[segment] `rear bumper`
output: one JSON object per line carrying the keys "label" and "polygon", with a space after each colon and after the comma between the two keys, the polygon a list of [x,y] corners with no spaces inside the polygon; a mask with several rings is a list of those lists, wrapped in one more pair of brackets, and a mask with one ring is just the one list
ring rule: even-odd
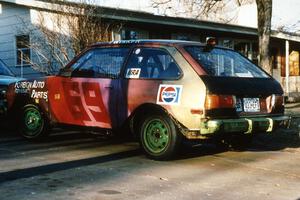
{"label": "rear bumper", "polygon": [[212,136],[216,134],[233,133],[240,133],[249,134],[257,132],[271,132],[280,127],[285,127],[289,124],[290,118],[289,116],[276,116],[272,117],[256,117],[250,118],[228,119],[219,119],[209,120],[201,123],[200,129],[199,133],[191,132],[185,136],[190,139],[195,139]]}
{"label": "rear bumper", "polygon": [[274,117],[264,117],[248,118],[232,119],[212,120],[202,123],[200,132],[202,133],[200,134],[210,134],[220,132],[242,132],[248,134],[246,133],[261,132],[270,132],[274,131],[277,127],[284,126],[290,119],[290,117],[286,116],[278,116]]}

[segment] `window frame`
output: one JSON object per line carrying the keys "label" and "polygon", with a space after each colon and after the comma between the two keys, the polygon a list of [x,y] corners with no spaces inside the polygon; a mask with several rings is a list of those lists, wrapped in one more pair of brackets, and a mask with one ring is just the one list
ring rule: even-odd
{"label": "window frame", "polygon": [[[137,80],[172,80],[170,81],[175,80],[173,81],[179,80],[183,77],[184,73],[180,66],[177,62],[175,58],[172,55],[167,49],[163,47],[143,46],[132,46],[131,50],[127,58],[126,63],[124,63],[124,67],[122,73],[122,78],[128,80],[132,80],[130,79]],[[130,60],[131,57],[136,49],[139,49],[137,48],[150,49],[154,49],[163,51],[167,53],[174,61],[174,62],[177,66],[179,70],[180,74],[179,76],[175,78],[176,77],[164,78],[163,77],[157,78],[144,78],[146,77],[132,78],[126,77],[126,73],[128,68],[128,64]],[[176,51],[179,51],[176,49],[175,47]]]}
{"label": "window frame", "polygon": [[[29,63],[24,63],[24,60],[19,63],[18,62],[18,52],[21,51],[23,52],[25,50],[29,50],[29,60],[32,61],[32,48],[30,48],[31,40],[30,34],[18,34],[20,35],[15,35],[15,66],[18,67],[30,67],[31,65],[30,61]],[[17,47],[18,43],[18,39],[16,38],[21,37],[23,36],[28,36],[28,41],[29,47],[25,48],[19,48]]]}

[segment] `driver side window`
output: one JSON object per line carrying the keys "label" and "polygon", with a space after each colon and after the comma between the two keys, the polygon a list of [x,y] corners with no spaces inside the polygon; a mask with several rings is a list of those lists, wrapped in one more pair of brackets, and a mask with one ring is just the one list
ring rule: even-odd
{"label": "driver side window", "polygon": [[95,77],[112,78],[116,78],[119,76],[121,68],[128,53],[129,49],[127,48],[96,48],[88,51],[75,62],[71,67],[73,69],[72,76],[83,77]]}
{"label": "driver side window", "polygon": [[159,48],[136,48],[131,55],[127,64],[125,72],[125,78],[146,79],[178,79],[181,75],[182,72],[177,64],[170,54],[166,50]]}

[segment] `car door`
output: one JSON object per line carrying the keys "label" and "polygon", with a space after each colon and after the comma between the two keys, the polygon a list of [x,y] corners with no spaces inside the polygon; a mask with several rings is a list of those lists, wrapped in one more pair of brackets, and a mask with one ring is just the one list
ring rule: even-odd
{"label": "car door", "polygon": [[48,79],[48,83],[50,111],[53,119],[59,123],[83,126],[99,127],[104,128],[112,128],[116,126],[117,118],[117,110],[119,85],[119,79],[118,79],[122,65],[128,53],[128,48],[106,48],[93,48],[86,52],[79,58],[67,69],[64,71],[70,71],[69,76],[56,76]]}
{"label": "car door", "polygon": [[[158,98],[158,94],[160,89],[161,91],[164,86],[171,86],[166,88],[167,90],[176,88],[170,85],[163,84],[165,83],[171,83],[178,79],[182,76],[182,72],[177,64],[170,54],[165,48],[159,47],[146,47],[148,46],[140,47],[142,46],[134,48],[126,64],[124,72],[124,78],[122,84],[121,83],[122,94],[124,97],[122,103],[127,105],[120,108],[124,109],[128,109],[118,112],[124,116],[120,116],[120,121],[122,121],[126,118],[138,107],[143,104],[151,103],[152,104],[161,104],[162,106],[176,104],[179,102],[179,98],[174,98],[170,99],[164,98],[165,99]],[[170,94],[178,93],[177,97],[180,97],[181,88],[179,88],[180,91],[169,91]]]}

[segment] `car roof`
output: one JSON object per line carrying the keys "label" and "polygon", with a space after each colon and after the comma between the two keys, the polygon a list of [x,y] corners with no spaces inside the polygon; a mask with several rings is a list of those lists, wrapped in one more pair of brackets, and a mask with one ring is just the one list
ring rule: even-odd
{"label": "car roof", "polygon": [[[150,44],[151,45],[155,44],[156,45],[165,45],[169,46],[186,45],[205,46],[206,46],[206,44],[196,41],[177,40],[161,39],[144,39],[142,40],[119,40],[108,42],[99,42],[92,45],[90,47],[112,46],[125,46]],[[232,50],[232,49],[221,46],[216,45],[215,48],[229,49]]]}
{"label": "car roof", "polygon": [[170,40],[156,39],[152,39],[154,40],[148,39],[150,40],[123,40],[107,42],[100,42],[96,43],[93,45],[91,46],[98,46],[115,45],[127,45],[144,44],[157,44],[168,45],[185,44],[189,45],[187,44],[201,45],[205,45],[202,43],[194,41],[176,40]]}

